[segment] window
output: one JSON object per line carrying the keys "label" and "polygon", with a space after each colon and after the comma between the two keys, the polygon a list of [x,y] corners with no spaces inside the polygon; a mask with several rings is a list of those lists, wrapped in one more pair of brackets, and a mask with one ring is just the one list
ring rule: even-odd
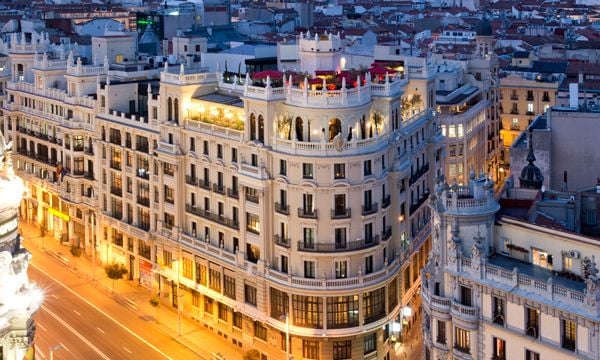
{"label": "window", "polygon": [[287,175],[287,161],[282,159],[280,159],[279,162],[279,174],[285,176]]}
{"label": "window", "polygon": [[495,337],[494,336],[492,340],[493,342],[493,350],[492,359],[497,360],[506,360],[506,349],[505,347],[506,345],[504,340]]}
{"label": "window", "polygon": [[196,261],[196,282],[201,285],[206,286],[207,284],[207,267],[204,265]]}
{"label": "window", "polygon": [[347,245],[346,236],[346,228],[335,228],[334,230],[334,234],[335,248],[338,249],[345,249]]}
{"label": "window", "polygon": [[234,300],[236,299],[236,287],[235,278],[231,276],[224,274],[223,278],[224,282],[224,290],[223,294],[227,297],[228,297]]}
{"label": "window", "polygon": [[226,322],[228,319],[228,315],[229,309],[227,305],[220,303],[218,303],[218,316],[219,320],[222,320]]}
{"label": "window", "polygon": [[533,113],[534,111],[534,107],[533,105],[535,104],[531,103],[528,103],[527,106],[527,112],[529,113]]}
{"label": "window", "polygon": [[292,295],[292,316],[294,325],[298,326],[314,328],[322,328],[322,323],[323,303],[321,297],[315,296]]}
{"label": "window", "polygon": [[347,261],[336,261],[335,264],[335,275],[336,279],[346,278],[347,276]]}
{"label": "window", "polygon": [[313,261],[304,261],[304,277],[307,278],[315,278],[315,262]]}
{"label": "window", "polygon": [[233,326],[240,329],[242,328],[242,324],[243,316],[241,312],[233,312]]}
{"label": "window", "polygon": [[246,218],[247,230],[255,234],[260,234],[260,221],[258,216],[254,214],[248,213],[246,213]]}
{"label": "window", "polygon": [[352,344],[351,340],[348,340],[344,341],[334,341],[333,344],[333,358],[334,360],[338,360],[351,359],[352,348]]}
{"label": "window", "polygon": [[238,159],[238,155],[237,148],[232,148],[231,151],[231,162],[233,163],[237,163]]}
{"label": "window", "polygon": [[188,279],[193,279],[193,274],[194,264],[193,260],[184,257],[183,259],[182,257],[182,276]]}
{"label": "window", "polygon": [[303,358],[308,359],[319,359],[320,355],[319,346],[319,342],[317,341],[307,340],[303,340],[302,346]]}
{"label": "window", "polygon": [[525,334],[534,338],[538,338],[539,334],[539,310],[527,307],[525,308],[526,322],[526,327]]}
{"label": "window", "polygon": [[467,330],[462,329],[458,327],[455,327],[455,341],[454,348],[459,351],[462,352],[466,353],[470,353],[470,332]]}
{"label": "window", "polygon": [[370,256],[365,257],[365,274],[369,274],[373,272],[373,255],[368,255]]}
{"label": "window", "polygon": [[437,333],[436,342],[440,343],[441,344],[445,344],[446,342],[446,325],[444,321],[438,320],[437,321]]}
{"label": "window", "polygon": [[221,144],[217,144],[217,157],[218,159],[222,159],[223,157],[223,145]]}
{"label": "window", "polygon": [[363,166],[363,175],[366,176],[372,175],[371,160],[365,160]]}
{"label": "window", "polygon": [[174,204],[174,189],[169,187],[165,185],[164,188],[164,198],[165,202],[169,203]]}
{"label": "window", "polygon": [[456,136],[456,129],[455,125],[448,125],[448,137],[451,138],[455,138]]}
{"label": "window", "polygon": [[257,304],[257,292],[256,288],[250,285],[246,284],[244,286],[245,302],[252,305],[256,306]]}
{"label": "window", "polygon": [[205,296],[204,307],[205,313],[209,314],[212,316],[214,312],[213,309],[213,299],[210,298]]}
{"label": "window", "polygon": [[472,306],[472,292],[470,287],[462,286],[461,284],[460,288],[461,304],[467,306]]}
{"label": "window", "polygon": [[457,127],[457,137],[462,138],[464,134],[463,129],[463,124],[458,124]]}
{"label": "window", "polygon": [[359,307],[358,303],[359,299],[359,295],[353,295],[349,296],[327,297],[327,327],[330,329],[342,328],[358,326],[358,315]]}
{"label": "window", "polygon": [[561,319],[561,324],[562,340],[561,342],[562,348],[572,351],[575,351],[576,345],[576,325],[574,321],[565,319]]}
{"label": "window", "polygon": [[530,350],[526,349],[525,352],[525,360],[540,360],[540,356],[539,353],[534,352]]}
{"label": "window", "polygon": [[288,273],[288,257],[285,255],[281,255],[281,262],[280,271],[283,273]]}
{"label": "window", "polygon": [[372,333],[368,335],[365,335],[364,340],[364,354],[368,354],[376,350],[376,333]]}
{"label": "window", "polygon": [[302,166],[303,172],[303,178],[306,179],[312,179],[313,177],[313,164],[305,163],[304,162]]}
{"label": "window", "polygon": [[255,337],[260,338],[258,339],[265,340],[266,342],[267,334],[267,330],[265,326],[264,327],[260,321],[254,321],[254,333]]}
{"label": "window", "polygon": [[381,288],[376,290],[365,293],[363,295],[364,319],[365,323],[369,323],[380,319],[385,316],[385,288]]}
{"label": "window", "polygon": [[334,179],[343,179],[346,177],[345,172],[345,164],[341,163],[338,163],[334,164]]}
{"label": "window", "polygon": [[493,312],[492,321],[497,324],[500,325],[504,325],[505,313],[505,308],[504,299],[494,296],[492,298],[492,304]]}
{"label": "window", "polygon": [[270,316],[275,319],[280,320],[280,318],[288,314],[289,301],[289,297],[287,293],[271,287],[270,290]]}
{"label": "window", "polygon": [[216,269],[209,268],[209,287],[213,290],[219,292],[221,292],[221,282],[220,271]]}
{"label": "window", "polygon": [[190,149],[188,149],[192,152],[195,152],[195,138],[190,138]]}
{"label": "window", "polygon": [[209,155],[209,144],[207,140],[204,140],[203,143],[203,154],[205,155]]}
{"label": "window", "polygon": [[258,166],[258,158],[257,154],[251,154],[251,166],[256,167]]}

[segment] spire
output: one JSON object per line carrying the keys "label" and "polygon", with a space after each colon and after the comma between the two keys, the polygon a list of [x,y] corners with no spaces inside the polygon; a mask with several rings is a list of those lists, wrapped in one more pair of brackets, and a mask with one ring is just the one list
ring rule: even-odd
{"label": "spire", "polygon": [[533,149],[533,129],[531,128],[529,129],[528,142],[528,154],[526,160],[531,164],[536,160]]}

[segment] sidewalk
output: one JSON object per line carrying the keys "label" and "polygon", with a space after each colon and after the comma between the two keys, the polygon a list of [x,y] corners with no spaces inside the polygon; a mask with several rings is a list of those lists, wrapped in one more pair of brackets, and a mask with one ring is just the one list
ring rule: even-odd
{"label": "sidewalk", "polygon": [[393,359],[403,360],[404,359],[414,360],[418,360],[422,359],[423,353],[423,346],[421,330],[422,328],[422,314],[420,310],[415,316],[417,316],[412,326],[403,336],[404,341],[392,358]]}
{"label": "sidewalk", "polygon": [[130,281],[126,279],[115,281],[115,293],[112,292],[112,280],[107,278],[102,264],[98,261],[95,268],[95,281],[92,281],[93,268],[91,255],[82,254],[79,258],[75,258],[71,255],[69,246],[61,244],[50,235],[46,235],[43,240],[39,235],[39,229],[31,224],[19,223],[23,240],[23,246],[34,252],[52,257],[58,262],[63,263],[65,268],[76,274],[84,280],[91,283],[99,290],[131,311],[133,316],[137,316],[147,321],[151,326],[155,326],[198,355],[201,359],[211,359],[211,353],[219,352],[228,360],[240,359],[244,356],[242,349],[236,347],[228,341],[210,331],[204,329],[200,323],[186,316],[184,312],[181,313],[181,336],[177,336],[178,332],[178,319],[177,310],[163,299],[159,309],[159,323],[155,322],[157,311],[150,303],[150,299],[156,295],[153,291],[139,285],[137,280]]}

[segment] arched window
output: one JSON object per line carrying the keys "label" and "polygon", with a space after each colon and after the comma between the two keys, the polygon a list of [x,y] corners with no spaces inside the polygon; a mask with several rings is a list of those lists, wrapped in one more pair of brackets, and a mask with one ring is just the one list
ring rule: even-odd
{"label": "arched window", "polygon": [[256,119],[254,114],[251,114],[250,117],[250,140],[255,140],[256,138]]}
{"label": "arched window", "polygon": [[341,133],[341,120],[336,118],[329,120],[329,141],[333,141],[333,139],[337,134]]}
{"label": "arched window", "polygon": [[177,124],[179,120],[179,112],[178,99],[175,99],[174,102],[174,120]]}
{"label": "arched window", "polygon": [[167,120],[170,121],[172,120],[173,112],[173,107],[172,100],[169,96],[167,103],[167,107],[168,113]]}
{"label": "arched window", "polygon": [[258,120],[258,140],[262,143],[264,143],[264,120],[262,115],[259,115]]}
{"label": "arched window", "polygon": [[298,117],[297,117],[295,121],[295,125],[296,139],[299,141],[303,141],[303,122],[302,118]]}
{"label": "arched window", "polygon": [[366,120],[364,115],[363,115],[360,120],[360,139],[365,139],[366,137]]}

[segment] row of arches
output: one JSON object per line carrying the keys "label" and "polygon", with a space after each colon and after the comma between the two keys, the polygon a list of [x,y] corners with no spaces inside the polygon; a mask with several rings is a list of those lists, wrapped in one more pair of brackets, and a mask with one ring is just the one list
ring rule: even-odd
{"label": "row of arches", "polygon": [[[293,125],[294,131],[295,139],[299,141],[311,141],[311,122],[309,118],[306,123],[306,130],[304,120],[300,117],[296,117]],[[322,128],[323,135],[330,143],[338,134],[342,133],[342,121],[338,118],[330,118],[327,124],[327,133],[325,134],[326,129]],[[374,128],[373,123],[367,126],[365,116],[363,116],[359,121],[359,126],[358,133],[355,135],[360,139],[366,139],[374,136]],[[347,134],[347,142],[353,139],[353,127],[349,126]],[[291,140],[291,130],[288,136],[288,140]]]}

